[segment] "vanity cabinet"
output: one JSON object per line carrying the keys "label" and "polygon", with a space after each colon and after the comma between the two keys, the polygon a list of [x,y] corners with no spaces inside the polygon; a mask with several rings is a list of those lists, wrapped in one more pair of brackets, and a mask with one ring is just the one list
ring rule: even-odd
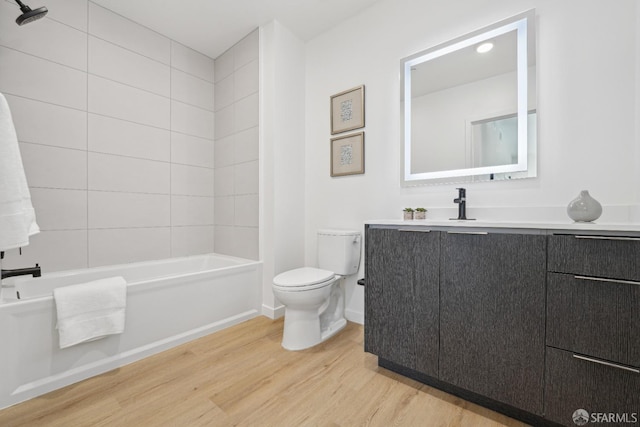
{"label": "vanity cabinet", "polygon": [[574,425],[573,413],[582,408],[601,422],[612,415],[617,417],[612,425],[640,423],[640,229],[630,231],[618,230],[598,233],[597,228],[575,224],[576,231],[564,229],[507,228],[451,225],[445,221],[436,226],[366,225],[365,350],[378,355],[380,365],[534,425]]}
{"label": "vanity cabinet", "polygon": [[549,240],[549,253],[547,287],[546,344],[545,417],[569,426],[574,411],[581,408],[590,413],[636,414],[640,418],[640,261],[640,239],[633,237],[582,235],[550,235]]}
{"label": "vanity cabinet", "polygon": [[440,233],[427,230],[393,229],[369,229],[365,235],[366,261],[365,324],[365,351],[373,353],[384,359],[427,375],[437,376],[438,360],[439,284],[438,280],[439,270]]}
{"label": "vanity cabinet", "polygon": [[541,235],[448,232],[442,235],[442,256],[440,290],[440,350],[439,354],[440,380],[541,416],[543,407],[545,291],[546,259],[546,236]]}

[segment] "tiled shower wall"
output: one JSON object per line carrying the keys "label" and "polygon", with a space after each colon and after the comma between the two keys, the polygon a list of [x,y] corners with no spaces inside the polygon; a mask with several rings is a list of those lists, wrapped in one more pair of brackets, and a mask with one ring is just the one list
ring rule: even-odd
{"label": "tiled shower wall", "polygon": [[259,33],[257,29],[215,60],[215,160],[214,164],[215,186],[215,251],[258,260],[259,161]]}
{"label": "tiled shower wall", "polygon": [[27,176],[41,233],[33,237],[20,258],[15,250],[9,252],[2,267],[11,268],[40,262],[45,272],[212,252],[214,248],[214,174],[218,175],[214,155],[214,60],[86,0],[49,1],[49,16],[20,28],[13,21],[20,11],[12,1],[0,0],[0,90],[6,97],[12,110]]}

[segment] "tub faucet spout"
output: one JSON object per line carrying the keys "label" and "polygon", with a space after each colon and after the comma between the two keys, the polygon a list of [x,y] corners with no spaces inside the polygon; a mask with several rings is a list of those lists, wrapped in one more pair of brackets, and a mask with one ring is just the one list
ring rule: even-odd
{"label": "tub faucet spout", "polygon": [[35,267],[15,269],[4,269],[0,270],[0,280],[4,280],[6,278],[17,276],[27,275],[31,275],[34,277],[41,277],[41,267],[36,263]]}

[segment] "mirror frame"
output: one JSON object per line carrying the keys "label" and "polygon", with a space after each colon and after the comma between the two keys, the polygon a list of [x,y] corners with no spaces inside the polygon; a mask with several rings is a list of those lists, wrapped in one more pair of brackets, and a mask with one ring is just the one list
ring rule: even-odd
{"label": "mirror frame", "polygon": [[[529,98],[528,87],[529,71],[528,54],[529,46],[535,47],[535,8],[483,28],[417,53],[401,60],[401,166],[401,180],[402,186],[411,186],[444,182],[452,182],[457,180],[450,178],[461,178],[479,175],[489,175],[513,172],[522,172],[528,170],[528,143],[527,139],[528,103]],[[516,31],[517,43],[517,109],[518,131],[518,163],[514,164],[428,172],[411,173],[411,68],[417,65],[506,33],[511,31]],[[527,177],[536,176],[535,170],[531,173]]]}

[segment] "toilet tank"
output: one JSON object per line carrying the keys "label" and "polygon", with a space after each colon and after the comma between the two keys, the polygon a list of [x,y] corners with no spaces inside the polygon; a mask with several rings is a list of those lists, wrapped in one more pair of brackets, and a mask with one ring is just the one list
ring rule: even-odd
{"label": "toilet tank", "polygon": [[331,271],[340,275],[351,275],[357,273],[360,261],[361,251],[361,235],[360,231],[331,229],[318,230],[317,251],[318,249],[318,264],[319,268]]}

